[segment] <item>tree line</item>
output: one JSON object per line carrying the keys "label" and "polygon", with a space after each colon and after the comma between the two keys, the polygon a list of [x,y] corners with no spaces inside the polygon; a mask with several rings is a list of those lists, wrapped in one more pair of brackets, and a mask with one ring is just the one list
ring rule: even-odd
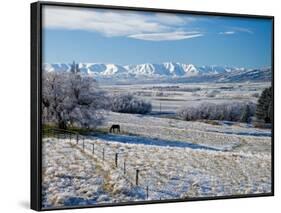
{"label": "tree line", "polygon": [[186,106],[179,110],[177,114],[180,118],[188,121],[201,120],[222,120],[244,122],[246,123],[253,122],[258,126],[266,124],[272,123],[273,119],[273,111],[272,92],[272,88],[271,87],[264,89],[259,98],[257,104],[250,102],[242,102],[220,103],[209,103],[211,102],[202,103],[196,106]]}

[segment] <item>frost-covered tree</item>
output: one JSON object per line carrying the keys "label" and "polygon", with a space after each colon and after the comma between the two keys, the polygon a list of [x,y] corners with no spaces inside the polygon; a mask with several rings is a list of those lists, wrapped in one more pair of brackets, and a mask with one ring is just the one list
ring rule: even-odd
{"label": "frost-covered tree", "polygon": [[151,103],[148,102],[144,100],[137,98],[134,96],[130,94],[123,94],[112,97],[112,99],[111,110],[115,112],[125,113],[144,114],[151,112],[152,107]]}
{"label": "frost-covered tree", "polygon": [[79,73],[80,72],[79,65],[80,64],[76,64],[74,60],[72,64],[71,63],[70,72],[73,73]]}
{"label": "frost-covered tree", "polygon": [[240,120],[241,120],[241,122],[249,123],[248,122],[250,121],[251,113],[249,105],[247,105],[246,108],[245,108]]}
{"label": "frost-covered tree", "polygon": [[72,73],[43,72],[42,93],[43,124],[53,124],[63,129],[72,126],[79,127],[92,128],[101,123],[102,119],[102,115],[96,111],[102,107],[103,103],[102,93],[98,90],[96,81],[90,77]]}
{"label": "frost-covered tree", "polygon": [[[239,121],[246,122],[242,120],[247,116],[247,119],[255,114],[255,104],[250,102],[248,103],[237,102],[227,103],[222,103],[218,104],[212,103],[204,102],[196,106],[186,106],[180,109],[177,114],[181,118],[185,120],[191,121],[194,120],[222,120],[235,121]],[[247,111],[247,115],[246,114],[243,118],[243,114]]]}

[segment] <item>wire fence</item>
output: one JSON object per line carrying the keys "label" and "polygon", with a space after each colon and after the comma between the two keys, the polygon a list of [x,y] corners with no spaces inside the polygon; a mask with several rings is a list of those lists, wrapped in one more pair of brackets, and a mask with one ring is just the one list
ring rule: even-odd
{"label": "wire fence", "polygon": [[148,165],[143,164],[137,164],[131,160],[132,155],[137,155],[137,153],[132,152],[126,153],[119,149],[114,149],[113,147],[109,147],[92,139],[88,140],[88,136],[79,133],[75,131],[63,130],[61,129],[49,128],[44,130],[43,135],[46,137],[55,137],[53,138],[68,140],[73,146],[82,150],[93,157],[100,162],[110,166],[110,168],[117,172],[129,183],[131,187],[136,187],[141,190],[143,194],[146,199],[150,199],[153,195],[157,194],[159,199],[168,198],[172,199],[178,196],[178,193],[176,193],[174,188],[167,188],[167,184],[164,188],[158,185],[164,185],[162,177],[160,180],[161,173],[156,174],[152,172]]}

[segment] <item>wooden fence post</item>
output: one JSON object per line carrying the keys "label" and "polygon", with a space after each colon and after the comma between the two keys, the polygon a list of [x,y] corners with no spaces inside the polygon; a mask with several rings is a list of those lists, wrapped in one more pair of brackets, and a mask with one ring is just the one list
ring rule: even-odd
{"label": "wooden fence post", "polygon": [[94,155],[95,149],[94,145],[95,146],[94,144],[92,144],[93,145],[92,152],[93,156]]}
{"label": "wooden fence post", "polygon": [[102,159],[104,162],[105,153],[105,149],[103,147],[102,155]]}
{"label": "wooden fence post", "polygon": [[85,147],[84,141],[83,139],[83,151]]}
{"label": "wooden fence post", "polygon": [[138,185],[139,179],[139,169],[136,169],[136,185]]}
{"label": "wooden fence post", "polygon": [[79,137],[77,133],[76,135],[76,142],[78,145],[79,139],[78,137]]}
{"label": "wooden fence post", "polygon": [[148,200],[149,194],[149,187],[147,185],[146,190],[146,196]]}
{"label": "wooden fence post", "polygon": [[118,153],[115,153],[115,166],[118,167]]}
{"label": "wooden fence post", "polygon": [[123,173],[124,171],[124,176],[126,173],[126,161],[124,159],[123,171],[124,169]]}

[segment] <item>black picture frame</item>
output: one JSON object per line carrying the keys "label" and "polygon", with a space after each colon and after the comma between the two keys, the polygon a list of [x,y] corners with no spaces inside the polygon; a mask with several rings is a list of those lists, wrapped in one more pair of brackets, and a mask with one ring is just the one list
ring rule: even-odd
{"label": "black picture frame", "polygon": [[[145,11],[154,12],[160,12],[182,14],[206,15],[226,17],[240,17],[272,20],[272,36],[271,40],[272,50],[271,54],[272,80],[271,84],[272,86],[272,98],[274,95],[274,16],[256,15],[243,14],[225,13],[183,10],[131,7],[87,4],[54,2],[39,2],[31,3],[31,198],[30,196],[31,204],[31,209],[38,211],[47,210],[84,208],[95,207],[132,205],[149,204],[162,203],[179,202],[194,201],[213,200],[222,199],[245,198],[253,197],[274,196],[274,118],[272,125],[272,132],[271,143],[272,147],[271,152],[271,179],[271,193],[237,195],[229,196],[203,197],[184,199],[163,200],[147,201],[141,201],[116,203],[91,205],[75,206],[67,207],[67,206],[55,208],[42,208],[41,201],[42,194],[41,193],[41,182],[42,178],[41,176],[42,168],[41,164],[42,158],[42,152],[41,148],[42,138],[41,128],[42,130],[41,115],[41,100],[42,88],[41,79],[42,57],[42,6],[48,5],[55,6],[86,8],[97,8],[117,10]],[[273,99],[273,115],[274,113],[274,98]]]}

